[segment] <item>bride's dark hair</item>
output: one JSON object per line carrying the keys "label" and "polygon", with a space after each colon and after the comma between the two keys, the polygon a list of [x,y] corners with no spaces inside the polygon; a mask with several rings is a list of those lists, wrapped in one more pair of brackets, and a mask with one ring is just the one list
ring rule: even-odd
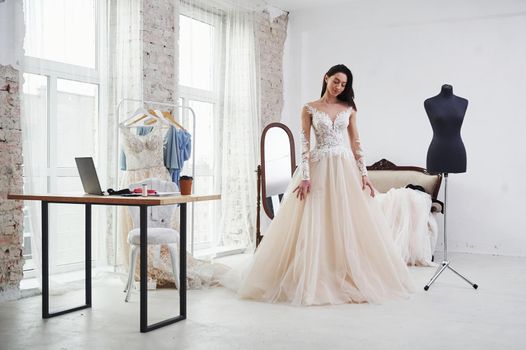
{"label": "bride's dark hair", "polygon": [[[341,101],[346,102],[351,106],[352,106],[355,111],[357,110],[354,100],[354,92],[352,86],[353,78],[352,73],[349,68],[342,64],[339,64],[332,67],[327,71],[326,76],[330,77],[338,73],[344,73],[347,77],[347,81],[346,85],[344,89],[336,98]],[[326,80],[324,75],[321,96],[323,96],[326,90],[327,84]]]}

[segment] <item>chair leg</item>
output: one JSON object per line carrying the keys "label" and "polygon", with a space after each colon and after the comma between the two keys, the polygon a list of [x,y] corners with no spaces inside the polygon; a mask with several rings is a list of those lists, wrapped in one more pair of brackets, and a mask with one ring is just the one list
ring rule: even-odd
{"label": "chair leg", "polygon": [[131,267],[133,260],[133,245],[132,248],[129,253],[129,269],[127,282],[126,282],[124,291],[122,292],[127,292],[131,285],[133,277],[133,273],[130,267]]}
{"label": "chair leg", "polygon": [[178,252],[175,245],[173,244],[168,244],[168,248],[170,252],[173,273],[175,281],[175,285],[178,291],[179,291],[180,287],[179,266],[179,259]]}
{"label": "chair leg", "polygon": [[138,254],[140,249],[137,245],[132,245],[132,249],[130,255],[130,266],[128,284],[127,289],[127,293],[125,298],[125,302],[128,302],[131,295],[131,291],[133,284],[134,280],[135,270],[137,259]]}

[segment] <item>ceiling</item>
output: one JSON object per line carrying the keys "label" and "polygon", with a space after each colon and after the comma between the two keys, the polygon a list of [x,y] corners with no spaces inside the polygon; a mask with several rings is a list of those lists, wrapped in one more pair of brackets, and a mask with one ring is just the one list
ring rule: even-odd
{"label": "ceiling", "polygon": [[291,11],[309,8],[324,6],[329,6],[334,5],[340,3],[348,3],[353,0],[267,0],[267,3],[280,9],[287,11]]}

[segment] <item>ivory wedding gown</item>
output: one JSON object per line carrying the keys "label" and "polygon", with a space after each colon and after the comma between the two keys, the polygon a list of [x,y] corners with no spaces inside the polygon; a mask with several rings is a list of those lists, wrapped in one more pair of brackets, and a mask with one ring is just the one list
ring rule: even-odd
{"label": "ivory wedding gown", "polygon": [[[253,257],[248,269],[244,272],[237,292],[240,297],[271,302],[284,302],[299,305],[310,305],[369,302],[380,302],[387,299],[404,297],[414,290],[407,267],[393,241],[391,230],[377,202],[370,195],[369,190],[362,190],[361,170],[350,147],[347,130],[352,112],[351,108],[337,114],[333,121],[327,113],[306,105],[311,118],[317,146],[309,152],[308,163],[298,167],[287,190],[279,211],[271,223]],[[310,168],[311,191],[301,202],[292,191],[304,179],[305,167]]]}

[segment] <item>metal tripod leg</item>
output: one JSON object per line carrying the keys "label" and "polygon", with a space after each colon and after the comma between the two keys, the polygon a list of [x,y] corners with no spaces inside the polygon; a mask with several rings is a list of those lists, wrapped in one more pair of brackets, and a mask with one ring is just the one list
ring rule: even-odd
{"label": "metal tripod leg", "polygon": [[469,284],[475,289],[479,288],[478,287],[478,285],[473,283],[462,275],[452,268],[450,264],[448,263],[447,267],[456,274],[464,280]]}
{"label": "metal tripod leg", "polygon": [[438,277],[448,266],[449,262],[445,261],[443,261],[441,265],[428,283],[423,289],[427,291],[431,285]]}
{"label": "metal tripod leg", "polygon": [[423,289],[427,291],[432,284],[445,269],[448,268],[464,280],[469,284],[475,289],[477,289],[478,285],[473,283],[455,270],[451,266],[449,261],[443,261],[441,265],[438,269],[437,271],[428,283]]}
{"label": "metal tripod leg", "polygon": [[441,265],[435,273],[429,282],[425,285],[424,290],[427,291],[432,284],[445,269],[448,268],[468,283],[475,289],[477,289],[478,285],[473,283],[467,279],[451,267],[447,255],[447,219],[446,221],[447,215],[447,194],[448,174],[446,173],[444,174],[445,180],[444,203],[444,259],[441,264]]}

